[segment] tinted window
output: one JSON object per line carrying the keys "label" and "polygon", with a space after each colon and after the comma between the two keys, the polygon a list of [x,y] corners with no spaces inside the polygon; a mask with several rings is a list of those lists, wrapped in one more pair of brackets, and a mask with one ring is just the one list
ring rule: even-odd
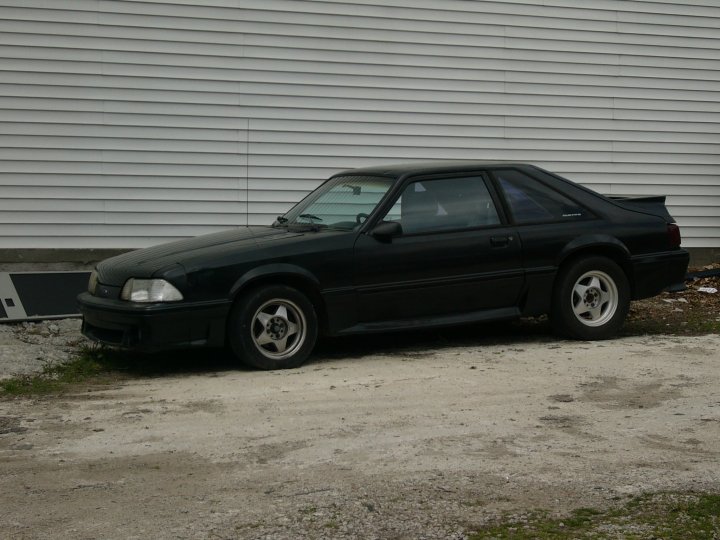
{"label": "tinted window", "polygon": [[420,181],[412,183],[407,186],[398,200],[384,219],[398,221],[402,224],[403,232],[408,234],[472,228],[499,224],[500,222],[496,209],[482,177],[466,177],[445,179]]}
{"label": "tinted window", "polygon": [[570,199],[546,186],[538,181],[518,171],[512,170],[501,170],[496,173],[498,182],[508,204],[515,222],[519,224],[541,222],[570,221],[587,218],[588,214],[586,210]]}

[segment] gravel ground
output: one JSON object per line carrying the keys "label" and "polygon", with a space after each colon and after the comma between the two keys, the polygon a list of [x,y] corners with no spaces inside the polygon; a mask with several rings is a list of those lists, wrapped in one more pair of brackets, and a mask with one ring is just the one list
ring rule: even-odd
{"label": "gravel ground", "polygon": [[14,376],[34,373],[40,371],[48,364],[66,362],[77,350],[78,346],[86,341],[80,333],[81,319],[64,319],[58,320],[9,324],[0,324],[0,380]]}
{"label": "gravel ground", "polygon": [[[596,343],[562,341],[545,337],[467,335],[472,329],[438,334],[441,338],[424,342],[422,335],[340,340],[323,347],[310,363],[294,371],[266,372],[236,369],[206,350],[193,356],[201,371],[169,368],[157,375],[48,398],[0,400],[0,535],[9,538],[98,538],[399,539],[462,538],[507,511],[517,514],[538,508],[561,514],[578,507],[607,507],[633,494],[671,490],[720,491],[720,384],[720,335],[631,337]],[[3,342],[45,351],[32,335],[65,346],[78,336],[72,320],[53,330],[43,324],[2,332]]]}

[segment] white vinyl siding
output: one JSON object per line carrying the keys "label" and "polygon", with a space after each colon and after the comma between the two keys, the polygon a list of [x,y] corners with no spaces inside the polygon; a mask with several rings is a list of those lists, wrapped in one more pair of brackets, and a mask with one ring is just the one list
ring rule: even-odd
{"label": "white vinyl siding", "polygon": [[685,247],[720,247],[720,6],[716,1],[546,0],[465,1],[461,0],[164,0],[0,0],[0,248],[135,248],[239,225],[269,223],[333,172],[350,167],[424,159],[482,159],[532,162],[609,195],[667,195],[670,211],[680,223]]}

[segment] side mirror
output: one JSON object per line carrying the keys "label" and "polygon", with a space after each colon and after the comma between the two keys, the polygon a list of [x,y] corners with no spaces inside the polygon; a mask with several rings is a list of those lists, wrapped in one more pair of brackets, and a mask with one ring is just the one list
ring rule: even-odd
{"label": "side mirror", "polygon": [[400,223],[393,221],[382,221],[372,229],[371,234],[373,236],[379,240],[388,241],[393,237],[398,236],[402,234],[402,227]]}

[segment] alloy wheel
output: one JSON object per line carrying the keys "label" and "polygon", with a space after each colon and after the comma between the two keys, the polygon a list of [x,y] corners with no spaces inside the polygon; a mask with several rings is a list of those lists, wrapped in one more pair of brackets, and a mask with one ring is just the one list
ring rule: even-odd
{"label": "alloy wheel", "polygon": [[618,306],[618,289],[613,279],[606,273],[596,270],[585,273],[577,279],[572,289],[571,295],[572,309],[577,319],[584,325],[595,327],[604,325],[612,318]]}
{"label": "alloy wheel", "polygon": [[307,333],[307,324],[302,310],[294,303],[286,299],[272,299],[261,305],[254,314],[251,331],[253,342],[259,352],[268,358],[277,360],[290,357],[302,347]]}

